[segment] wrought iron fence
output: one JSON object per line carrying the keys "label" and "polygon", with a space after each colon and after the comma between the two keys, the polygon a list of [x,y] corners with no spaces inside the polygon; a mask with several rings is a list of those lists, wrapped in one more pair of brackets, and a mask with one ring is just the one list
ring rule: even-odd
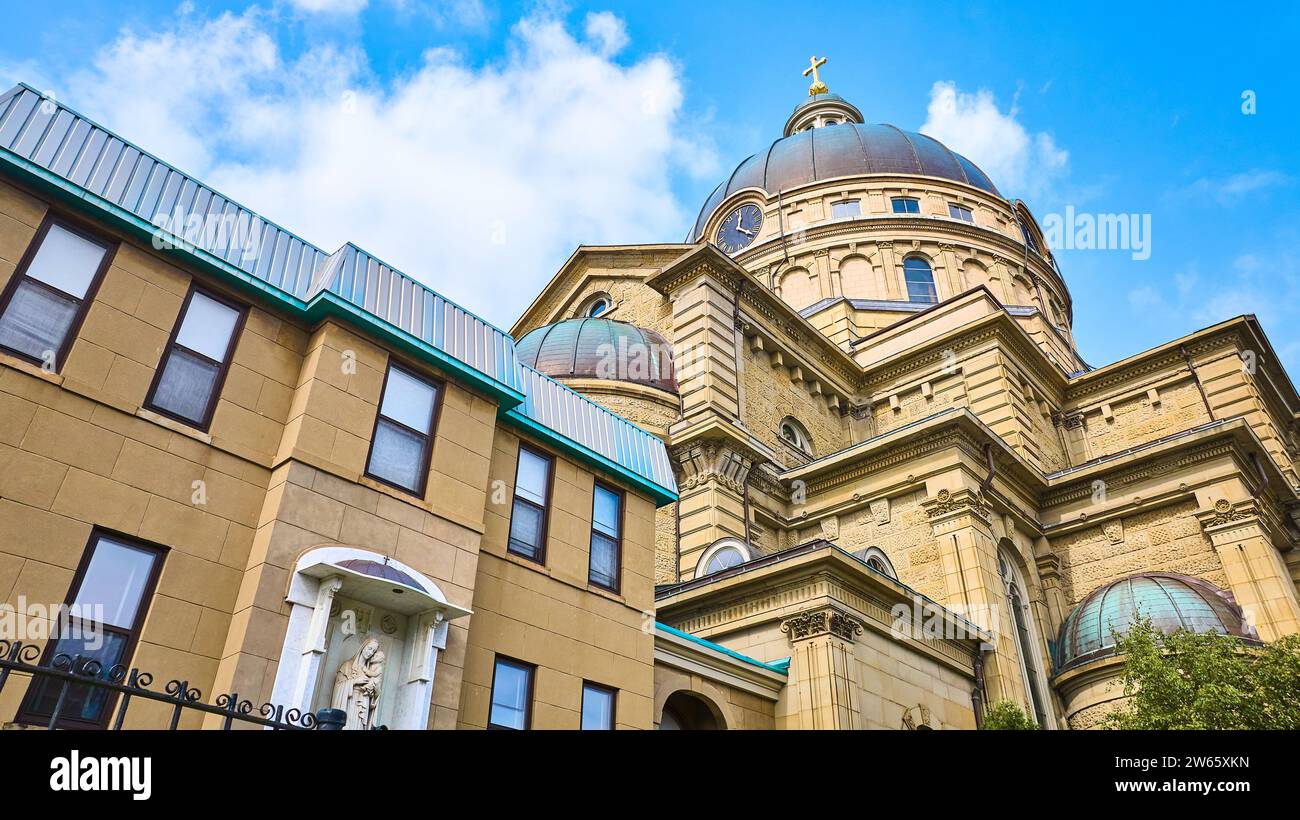
{"label": "wrought iron fence", "polygon": [[[309,712],[268,703],[259,706],[233,692],[216,696],[213,704],[203,703],[201,692],[184,680],[169,680],[160,692],[150,688],[154,680],[153,674],[119,664],[106,667],[98,660],[80,655],[57,654],[43,662],[41,646],[0,639],[0,693],[15,674],[31,680],[19,711],[18,722],[55,728],[101,728],[121,730],[129,707],[138,700],[166,703],[172,706],[167,730],[177,730],[185,712],[220,716],[222,730],[230,730],[236,721],[274,730],[311,730],[319,728],[339,728]],[[99,699],[101,711],[91,720],[70,715],[69,707]]]}

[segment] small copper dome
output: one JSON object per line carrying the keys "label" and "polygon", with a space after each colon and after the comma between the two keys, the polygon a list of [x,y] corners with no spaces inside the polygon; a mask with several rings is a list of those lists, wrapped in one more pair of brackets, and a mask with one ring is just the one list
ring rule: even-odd
{"label": "small copper dome", "polygon": [[627,323],[604,318],[573,318],[535,329],[518,340],[515,350],[521,362],[555,379],[582,378],[621,381],[644,385],[675,393],[677,389],[670,345],[660,333]]}
{"label": "small copper dome", "polygon": [[1092,592],[1073,610],[1062,625],[1057,651],[1058,670],[1115,654],[1114,632],[1125,636],[1139,617],[1149,618],[1154,628],[1167,635],[1180,629],[1198,633],[1215,632],[1253,640],[1257,638],[1253,628],[1246,624],[1243,613],[1230,594],[1199,578],[1172,573],[1149,572],[1137,574],[1115,581]]}

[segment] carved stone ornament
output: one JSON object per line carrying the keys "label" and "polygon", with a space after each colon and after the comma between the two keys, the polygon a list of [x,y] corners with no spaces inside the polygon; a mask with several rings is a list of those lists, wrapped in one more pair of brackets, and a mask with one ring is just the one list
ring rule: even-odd
{"label": "carved stone ornament", "polygon": [[880,498],[869,501],[869,506],[871,517],[877,525],[883,525],[889,523],[890,519],[890,502],[888,498]]}
{"label": "carved stone ornament", "polygon": [[931,712],[928,706],[924,704],[919,704],[915,707],[910,707],[904,710],[902,718],[902,724],[900,728],[911,730],[933,729],[934,727],[930,725],[931,721]]}
{"label": "carved stone ornament", "polygon": [[791,641],[806,639],[829,634],[852,642],[863,630],[863,625],[856,619],[834,608],[825,608],[802,612],[782,622],[781,631],[789,636]]}
{"label": "carved stone ornament", "polygon": [[1236,507],[1226,499],[1218,499],[1214,505],[1213,513],[1202,517],[1203,527],[1210,527],[1219,526],[1251,518],[1254,513],[1249,503],[1240,507]]}
{"label": "carved stone ornament", "polygon": [[1103,532],[1111,544],[1121,544],[1124,540],[1124,529],[1122,521],[1117,519],[1104,525]]}
{"label": "carved stone ornament", "polygon": [[973,515],[988,523],[991,517],[990,509],[980,493],[962,490],[955,494],[945,489],[938,492],[935,497],[924,504],[927,508],[927,516],[932,519],[947,515],[968,512]]}

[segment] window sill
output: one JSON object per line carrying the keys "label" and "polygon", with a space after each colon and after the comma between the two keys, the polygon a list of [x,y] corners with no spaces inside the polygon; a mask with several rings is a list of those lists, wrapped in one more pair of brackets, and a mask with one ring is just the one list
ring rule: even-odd
{"label": "window sill", "polygon": [[0,363],[11,368],[61,387],[65,378],[57,372],[51,372],[25,359],[4,351],[0,351]]}

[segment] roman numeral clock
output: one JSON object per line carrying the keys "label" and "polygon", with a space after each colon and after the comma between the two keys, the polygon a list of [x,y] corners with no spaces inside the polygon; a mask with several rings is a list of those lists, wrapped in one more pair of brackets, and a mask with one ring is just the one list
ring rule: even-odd
{"label": "roman numeral clock", "polygon": [[734,254],[742,250],[754,241],[762,225],[762,213],[758,206],[747,202],[737,208],[723,219],[717,231],[716,244],[728,254]]}

